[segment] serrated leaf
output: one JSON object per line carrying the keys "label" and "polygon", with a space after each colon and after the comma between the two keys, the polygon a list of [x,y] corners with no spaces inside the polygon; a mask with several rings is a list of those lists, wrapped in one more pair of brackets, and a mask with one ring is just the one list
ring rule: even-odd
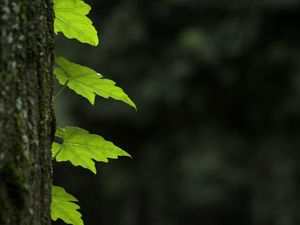
{"label": "serrated leaf", "polygon": [[52,193],[51,214],[51,218],[54,222],[58,219],[62,219],[65,223],[70,224],[77,225],[81,225],[85,224],[83,222],[81,213],[77,211],[81,207],[74,203],[79,201],[73,196],[67,193],[62,187],[52,185]]}
{"label": "serrated leaf", "polygon": [[67,82],[67,86],[78,94],[84,97],[89,100],[91,104],[94,104],[96,94],[97,95],[107,98],[111,97],[113,99],[122,101],[128,104],[136,109],[135,105],[125,92],[119,87],[115,86],[115,82],[111,80],[102,78],[104,77],[88,67],[73,63],[62,57],[56,57],[55,62],[58,67],[54,69],[54,73],[56,77],[60,84],[65,85]]}
{"label": "serrated leaf", "polygon": [[52,146],[52,154],[57,162],[69,161],[75,166],[80,166],[89,170],[96,174],[96,169],[94,160],[100,162],[108,162],[108,159],[115,159],[119,156],[126,156],[130,157],[130,155],[109,141],[106,141],[103,137],[93,134],[91,134],[87,131],[83,129],[76,127],[67,127],[64,129],[58,128],[55,135],[63,139],[63,143],[58,143],[54,142]]}
{"label": "serrated leaf", "polygon": [[54,13],[55,11],[54,29],[55,33],[62,32],[66,37],[71,39],[75,38],[83,43],[87,43],[94,46],[97,46],[99,41],[98,39],[97,32],[93,25],[91,20],[86,16],[92,8],[87,4],[81,0],[54,0]]}

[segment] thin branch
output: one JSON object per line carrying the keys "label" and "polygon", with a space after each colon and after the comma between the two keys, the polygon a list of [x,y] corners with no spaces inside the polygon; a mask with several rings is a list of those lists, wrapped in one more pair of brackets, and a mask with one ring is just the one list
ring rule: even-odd
{"label": "thin branch", "polygon": [[63,92],[67,85],[69,81],[69,79],[60,89],[55,95],[53,98],[53,101],[55,101],[59,95]]}

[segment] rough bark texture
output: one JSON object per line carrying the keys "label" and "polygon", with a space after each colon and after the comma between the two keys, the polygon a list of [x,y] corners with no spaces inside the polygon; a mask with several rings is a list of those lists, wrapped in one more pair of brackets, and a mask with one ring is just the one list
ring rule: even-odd
{"label": "rough bark texture", "polygon": [[52,81],[53,59],[53,13],[51,0],[0,0],[0,30],[1,34],[0,41],[0,159],[0,225],[43,225],[50,224],[51,160],[50,147],[54,130],[52,125],[54,121],[52,106]]}

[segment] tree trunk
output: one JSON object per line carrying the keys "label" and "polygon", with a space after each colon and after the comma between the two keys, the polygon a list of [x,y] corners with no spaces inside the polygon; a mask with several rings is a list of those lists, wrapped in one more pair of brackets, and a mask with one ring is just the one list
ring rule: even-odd
{"label": "tree trunk", "polygon": [[0,30],[1,34],[0,41],[0,159],[0,225],[50,225],[51,181],[51,145],[54,129],[54,119],[52,105],[52,90],[53,82],[52,78],[54,45],[53,40],[53,12],[51,0],[0,0]]}

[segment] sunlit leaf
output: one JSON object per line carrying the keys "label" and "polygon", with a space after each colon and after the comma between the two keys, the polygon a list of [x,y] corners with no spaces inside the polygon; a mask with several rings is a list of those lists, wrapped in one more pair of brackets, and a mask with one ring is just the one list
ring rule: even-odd
{"label": "sunlit leaf", "polygon": [[88,67],[73,63],[62,57],[57,57],[55,62],[58,67],[54,69],[54,73],[59,83],[63,85],[67,83],[67,86],[78,94],[84,97],[89,100],[91,104],[94,104],[96,94],[97,95],[107,98],[111,97],[111,98],[122,101],[128,104],[136,109],[135,105],[125,92],[119,87],[115,86],[115,82],[111,80],[102,78],[104,77]]}
{"label": "sunlit leaf", "polygon": [[81,0],[54,0],[54,8],[55,16],[54,27],[55,33],[62,32],[68,38],[74,38],[78,40],[83,43],[87,43],[94,46],[97,46],[99,41],[98,40],[97,32],[90,19],[86,16],[92,8],[87,4]]}
{"label": "sunlit leaf", "polygon": [[75,166],[80,166],[89,170],[96,174],[95,164],[94,160],[100,162],[108,162],[108,159],[115,159],[119,156],[126,156],[130,157],[130,155],[109,141],[106,141],[103,137],[93,134],[91,134],[87,131],[83,129],[76,127],[67,127],[64,129],[59,128],[56,132],[56,136],[63,139],[63,143],[58,143],[54,142],[52,146],[52,154],[57,162],[69,161]]}
{"label": "sunlit leaf", "polygon": [[62,219],[65,223],[70,224],[77,225],[81,225],[85,224],[83,222],[81,213],[77,211],[81,207],[74,203],[79,201],[73,196],[67,193],[64,189],[64,188],[57,186],[52,186],[52,193],[51,214],[51,219],[55,221],[58,219]]}

